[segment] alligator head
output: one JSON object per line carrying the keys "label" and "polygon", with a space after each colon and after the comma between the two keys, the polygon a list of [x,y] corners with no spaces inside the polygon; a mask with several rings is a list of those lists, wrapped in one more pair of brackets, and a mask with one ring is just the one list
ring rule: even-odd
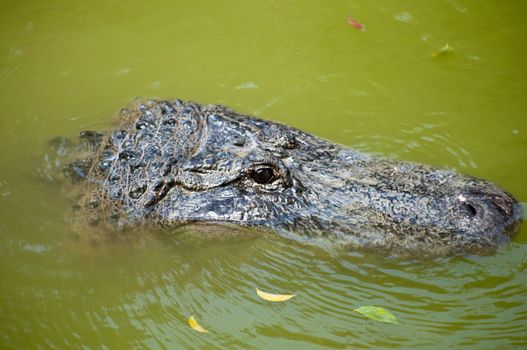
{"label": "alligator head", "polygon": [[[83,161],[71,163],[69,169],[87,181],[81,210],[96,212],[92,225],[121,226],[141,224],[171,227],[193,222],[224,223],[266,228],[288,236],[329,239],[368,249],[425,253],[435,255],[477,253],[492,250],[510,238],[520,219],[520,208],[513,197],[492,183],[450,171],[402,161],[373,158],[281,124],[242,115],[224,107],[214,105],[204,106],[178,101],[149,101],[121,111],[118,128],[106,134],[102,141],[96,132],[93,137],[100,146]],[[82,172],[82,164],[92,164]]]}

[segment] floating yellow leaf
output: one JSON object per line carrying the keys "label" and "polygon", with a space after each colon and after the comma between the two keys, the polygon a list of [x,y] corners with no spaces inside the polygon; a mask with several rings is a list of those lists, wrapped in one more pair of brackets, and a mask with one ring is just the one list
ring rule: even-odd
{"label": "floating yellow leaf", "polygon": [[256,291],[257,295],[263,299],[268,301],[279,302],[285,301],[290,299],[296,295],[286,295],[272,294],[261,291],[257,288]]}
{"label": "floating yellow leaf", "polygon": [[386,310],[380,307],[372,306],[362,306],[354,310],[355,311],[362,314],[367,317],[374,320],[387,323],[398,323],[397,319],[393,314]]}
{"label": "floating yellow leaf", "polygon": [[192,314],[188,320],[188,323],[191,328],[199,332],[204,333],[209,333],[209,331],[202,327],[195,319],[193,315]]}

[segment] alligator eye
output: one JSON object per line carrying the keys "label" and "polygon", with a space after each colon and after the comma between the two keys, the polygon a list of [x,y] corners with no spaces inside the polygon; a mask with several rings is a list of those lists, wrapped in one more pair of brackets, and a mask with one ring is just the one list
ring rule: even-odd
{"label": "alligator eye", "polygon": [[252,171],[250,175],[251,177],[256,183],[261,184],[267,184],[271,182],[274,178],[274,172],[272,168],[266,167],[262,167],[264,168],[258,168]]}

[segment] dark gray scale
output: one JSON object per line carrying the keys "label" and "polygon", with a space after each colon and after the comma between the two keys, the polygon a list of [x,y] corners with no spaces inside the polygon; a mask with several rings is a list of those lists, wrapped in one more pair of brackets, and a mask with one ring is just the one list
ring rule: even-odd
{"label": "dark gray scale", "polygon": [[145,192],[147,188],[146,184],[142,183],[143,184],[138,184],[133,187],[128,194],[131,199],[135,199],[136,200],[140,198]]}

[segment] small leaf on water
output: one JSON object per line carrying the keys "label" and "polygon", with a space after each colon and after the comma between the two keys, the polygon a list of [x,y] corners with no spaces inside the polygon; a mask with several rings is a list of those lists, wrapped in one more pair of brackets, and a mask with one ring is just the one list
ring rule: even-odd
{"label": "small leaf on water", "polygon": [[286,295],[272,294],[261,291],[258,289],[256,289],[256,292],[259,297],[265,300],[275,302],[280,302],[288,300],[295,296],[296,295]]}
{"label": "small leaf on water", "polygon": [[354,310],[355,311],[371,319],[382,322],[389,323],[398,323],[397,319],[392,313],[380,307],[372,306],[362,306]]}
{"label": "small leaf on water", "polygon": [[188,320],[188,323],[191,328],[199,332],[204,333],[209,333],[209,331],[202,327],[195,319],[193,315],[192,314]]}
{"label": "small leaf on water", "polygon": [[447,44],[438,50],[436,53],[431,56],[435,57],[442,56],[453,53],[454,51],[454,49],[448,44]]}
{"label": "small leaf on water", "polygon": [[366,30],[364,24],[360,23],[354,19],[354,18],[350,16],[348,19],[348,24],[353,27],[360,30],[364,31]]}

